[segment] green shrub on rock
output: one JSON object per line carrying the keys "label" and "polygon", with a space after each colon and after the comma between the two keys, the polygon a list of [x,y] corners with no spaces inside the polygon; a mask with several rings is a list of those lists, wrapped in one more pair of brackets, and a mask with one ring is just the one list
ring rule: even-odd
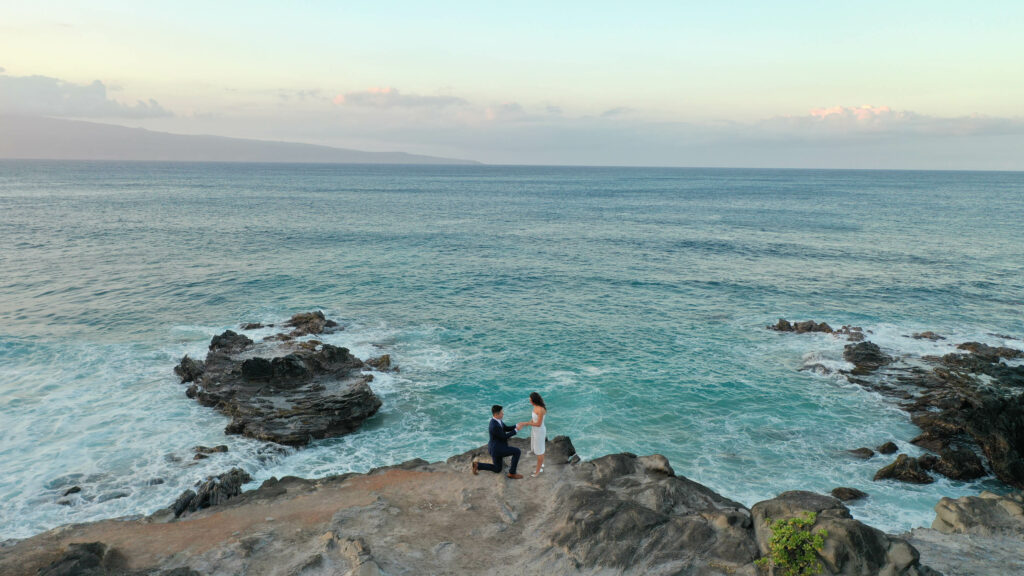
{"label": "green shrub on rock", "polygon": [[810,529],[816,521],[816,513],[808,512],[803,517],[775,521],[765,518],[772,531],[772,536],[769,542],[769,555],[754,562],[760,567],[775,567],[781,576],[813,576],[821,573],[823,566],[816,553],[824,547],[824,540],[828,535],[827,531],[822,529],[812,533]]}

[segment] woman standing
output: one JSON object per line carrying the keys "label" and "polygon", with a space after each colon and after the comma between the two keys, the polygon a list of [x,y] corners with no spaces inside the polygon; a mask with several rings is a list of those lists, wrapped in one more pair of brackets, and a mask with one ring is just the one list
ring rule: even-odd
{"label": "woman standing", "polygon": [[546,436],[546,406],[540,394],[536,392],[532,392],[528,398],[533,407],[532,418],[530,422],[523,422],[518,424],[517,428],[529,426],[533,427],[531,435],[531,450],[537,457],[537,463],[535,471],[531,475],[531,477],[537,477],[543,470]]}

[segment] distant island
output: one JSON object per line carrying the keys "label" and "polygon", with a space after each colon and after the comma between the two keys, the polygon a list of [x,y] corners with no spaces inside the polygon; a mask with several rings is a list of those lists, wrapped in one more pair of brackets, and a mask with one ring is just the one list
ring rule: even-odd
{"label": "distant island", "polygon": [[117,161],[257,162],[373,164],[414,164],[473,165],[479,162],[396,152],[370,152],[299,143],[245,139],[206,135],[183,135],[91,122],[43,117],[15,116],[0,116],[0,159],[108,160]]}

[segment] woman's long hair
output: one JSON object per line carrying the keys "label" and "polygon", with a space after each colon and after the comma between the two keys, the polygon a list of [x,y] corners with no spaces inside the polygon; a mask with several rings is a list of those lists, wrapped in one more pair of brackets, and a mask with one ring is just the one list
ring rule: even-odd
{"label": "woman's long hair", "polygon": [[542,398],[539,393],[535,392],[531,392],[529,397],[531,401],[534,405],[539,406],[546,409],[546,406]]}

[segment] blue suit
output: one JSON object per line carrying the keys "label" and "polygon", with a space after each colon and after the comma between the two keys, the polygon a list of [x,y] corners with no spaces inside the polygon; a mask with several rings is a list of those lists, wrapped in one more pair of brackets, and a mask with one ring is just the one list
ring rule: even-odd
{"label": "blue suit", "polygon": [[508,446],[508,439],[517,433],[515,427],[505,425],[497,419],[491,418],[489,426],[489,435],[488,450],[492,457],[493,464],[478,464],[477,469],[501,473],[503,466],[503,459],[508,456],[512,456],[509,474],[516,474],[517,465],[521,455],[521,449]]}

